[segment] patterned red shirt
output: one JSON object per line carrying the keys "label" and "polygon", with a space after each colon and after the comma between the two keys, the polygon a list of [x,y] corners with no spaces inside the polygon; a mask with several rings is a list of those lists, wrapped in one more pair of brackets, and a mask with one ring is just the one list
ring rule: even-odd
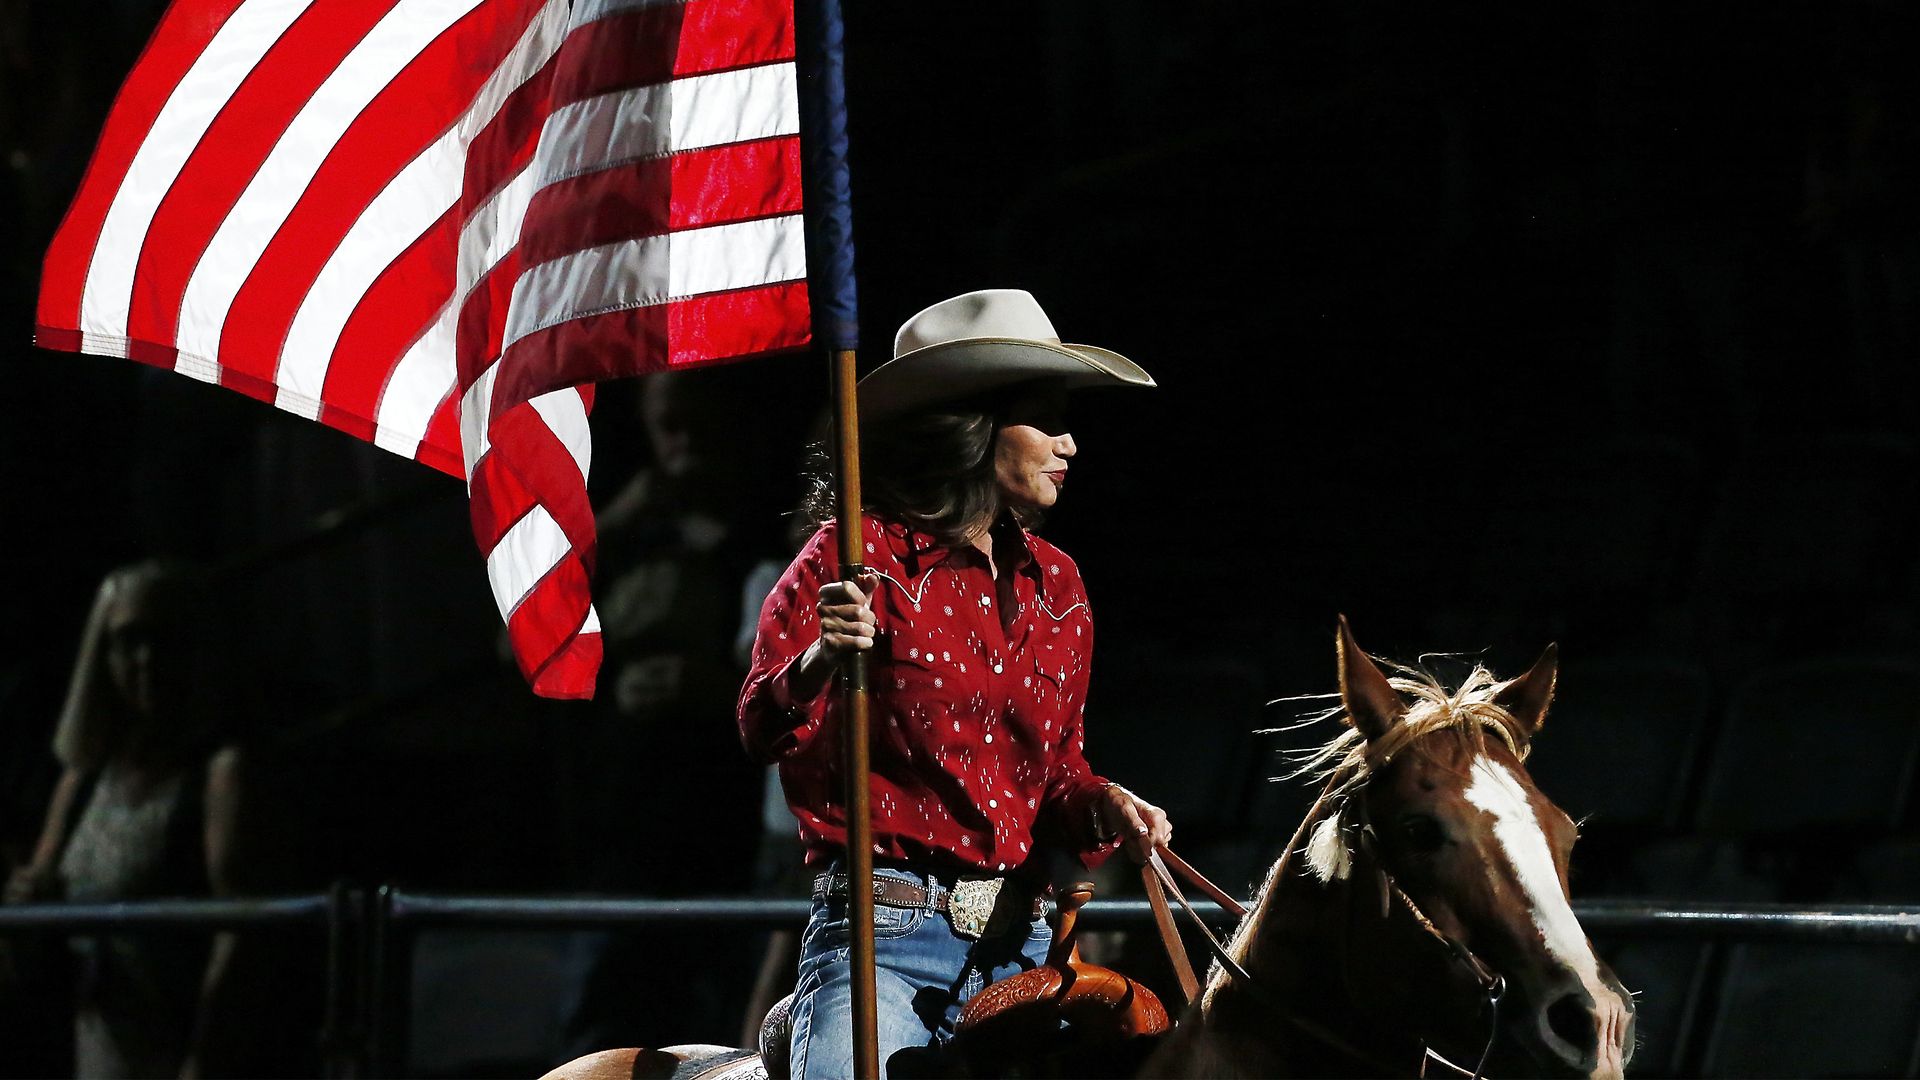
{"label": "patterned red shirt", "polygon": [[[876,856],[997,872],[1018,869],[1041,844],[1078,853],[1091,864],[1111,850],[1094,837],[1090,804],[1107,784],[1085,762],[1082,725],[1094,628],[1074,561],[1046,541],[1011,526],[996,531],[995,554],[1013,568],[1011,614],[1005,613],[986,559],[976,548],[950,549],[902,525],[865,516],[865,563],[881,575],[873,605],[878,633],[870,664],[872,812]],[[788,670],[819,634],[816,601],[821,584],[837,579],[837,527],[830,523],[813,536],[765,602],[737,716],[744,742],[757,760],[776,761],[812,865],[828,860],[844,846],[846,834],[839,727],[840,695],[831,684],[811,700],[794,700]]]}

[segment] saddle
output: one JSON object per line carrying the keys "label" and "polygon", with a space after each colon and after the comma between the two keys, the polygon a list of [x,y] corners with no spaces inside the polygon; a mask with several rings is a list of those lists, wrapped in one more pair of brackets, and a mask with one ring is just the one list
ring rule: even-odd
{"label": "saddle", "polygon": [[[1039,1075],[1062,1075],[1062,1060],[1075,1061],[1082,1069],[1094,1062],[1115,1066],[1088,1075],[1107,1075],[1130,1071],[1118,1064],[1143,1057],[1155,1039],[1173,1026],[1168,1010],[1152,989],[1121,973],[1080,959],[1076,941],[1078,912],[1095,894],[1092,882],[1078,881],[1056,890],[1060,923],[1044,964],[993,983],[971,998],[961,1013],[951,1051],[965,1075],[1009,1076],[1041,1068]],[[1157,856],[1141,871],[1159,932],[1187,1001],[1195,997],[1199,986],[1174,922],[1162,883],[1172,884]],[[771,1007],[758,1032],[760,1058],[770,1080],[785,1080],[789,1069],[792,994]],[[1198,879],[1210,895],[1242,913],[1244,909],[1164,848],[1161,853],[1181,871]]]}
{"label": "saddle", "polygon": [[963,1009],[957,1025],[956,1049],[977,1075],[1007,1075],[1019,1071],[1016,1067],[1063,1054],[1082,1059],[1089,1055],[1103,1057],[1166,1032],[1172,1026],[1169,1012],[1152,990],[1119,972],[1081,960],[1076,944],[1078,911],[1093,897],[1093,883],[1079,880],[1058,892],[1059,926],[1044,964],[993,983],[971,998]]}

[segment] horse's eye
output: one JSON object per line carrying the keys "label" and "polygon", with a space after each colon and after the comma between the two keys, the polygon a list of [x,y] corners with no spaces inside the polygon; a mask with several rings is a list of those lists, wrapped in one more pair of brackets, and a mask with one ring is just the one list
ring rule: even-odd
{"label": "horse's eye", "polygon": [[1445,834],[1438,821],[1428,815],[1408,815],[1400,820],[1399,825],[1401,836],[1407,848],[1413,853],[1428,854],[1440,848],[1445,842]]}

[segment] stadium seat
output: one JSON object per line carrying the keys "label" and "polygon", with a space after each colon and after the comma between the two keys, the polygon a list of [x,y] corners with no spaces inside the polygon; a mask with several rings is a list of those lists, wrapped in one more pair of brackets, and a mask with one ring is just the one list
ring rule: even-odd
{"label": "stadium seat", "polygon": [[1527,766],[1540,789],[1583,825],[1583,831],[1672,828],[1682,821],[1686,789],[1705,736],[1711,701],[1709,677],[1697,666],[1655,659],[1625,659],[1613,661],[1569,662],[1561,670],[1556,701]]}
{"label": "stadium seat", "polygon": [[1738,945],[1731,949],[1702,1062],[1701,1074],[1710,1077],[1892,1077],[1912,1075],[1916,1035],[1920,1028],[1920,959],[1912,945],[1767,943]]}
{"label": "stadium seat", "polygon": [[1749,597],[1794,594],[1827,597],[1881,595],[1894,586],[1904,562],[1902,522],[1911,509],[1915,486],[1915,447],[1908,438],[1888,432],[1810,437],[1776,445],[1742,463],[1728,479],[1703,542],[1697,580],[1701,592],[1713,597]]}
{"label": "stadium seat", "polygon": [[[1604,888],[1576,889],[1582,896],[1602,892],[1620,896],[1653,897],[1670,900],[1742,903],[1781,902],[1795,897],[1796,863],[1789,852],[1752,847],[1738,840],[1709,836],[1682,836],[1633,844],[1614,874],[1605,879]],[[1581,868],[1580,858],[1576,856],[1576,872]]]}
{"label": "stadium seat", "polygon": [[1913,693],[1920,670],[1907,663],[1851,658],[1796,664],[1753,678],[1733,696],[1725,725],[1713,747],[1695,819],[1705,832],[1745,834],[1804,832],[1819,827],[1847,826],[1857,830],[1890,829],[1897,825],[1920,737],[1920,698]]}

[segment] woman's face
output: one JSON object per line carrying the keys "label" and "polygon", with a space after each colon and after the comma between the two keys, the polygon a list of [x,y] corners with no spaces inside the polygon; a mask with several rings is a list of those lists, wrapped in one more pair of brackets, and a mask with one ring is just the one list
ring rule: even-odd
{"label": "woman's face", "polygon": [[1056,389],[1029,393],[1016,400],[995,436],[996,477],[1002,497],[1010,505],[1045,509],[1057,503],[1067,478],[1068,461],[1076,452],[1075,444],[1064,423],[1064,393]]}
{"label": "woman's face", "polygon": [[155,710],[157,691],[155,675],[157,644],[154,621],[151,616],[151,592],[144,582],[126,582],[115,595],[106,618],[107,663],[112,680],[136,714],[147,714]]}
{"label": "woman's face", "polygon": [[110,584],[111,591],[104,622],[106,664],[112,682],[136,718],[176,713],[186,695],[188,678],[180,596],[168,583],[146,571],[121,572]]}

